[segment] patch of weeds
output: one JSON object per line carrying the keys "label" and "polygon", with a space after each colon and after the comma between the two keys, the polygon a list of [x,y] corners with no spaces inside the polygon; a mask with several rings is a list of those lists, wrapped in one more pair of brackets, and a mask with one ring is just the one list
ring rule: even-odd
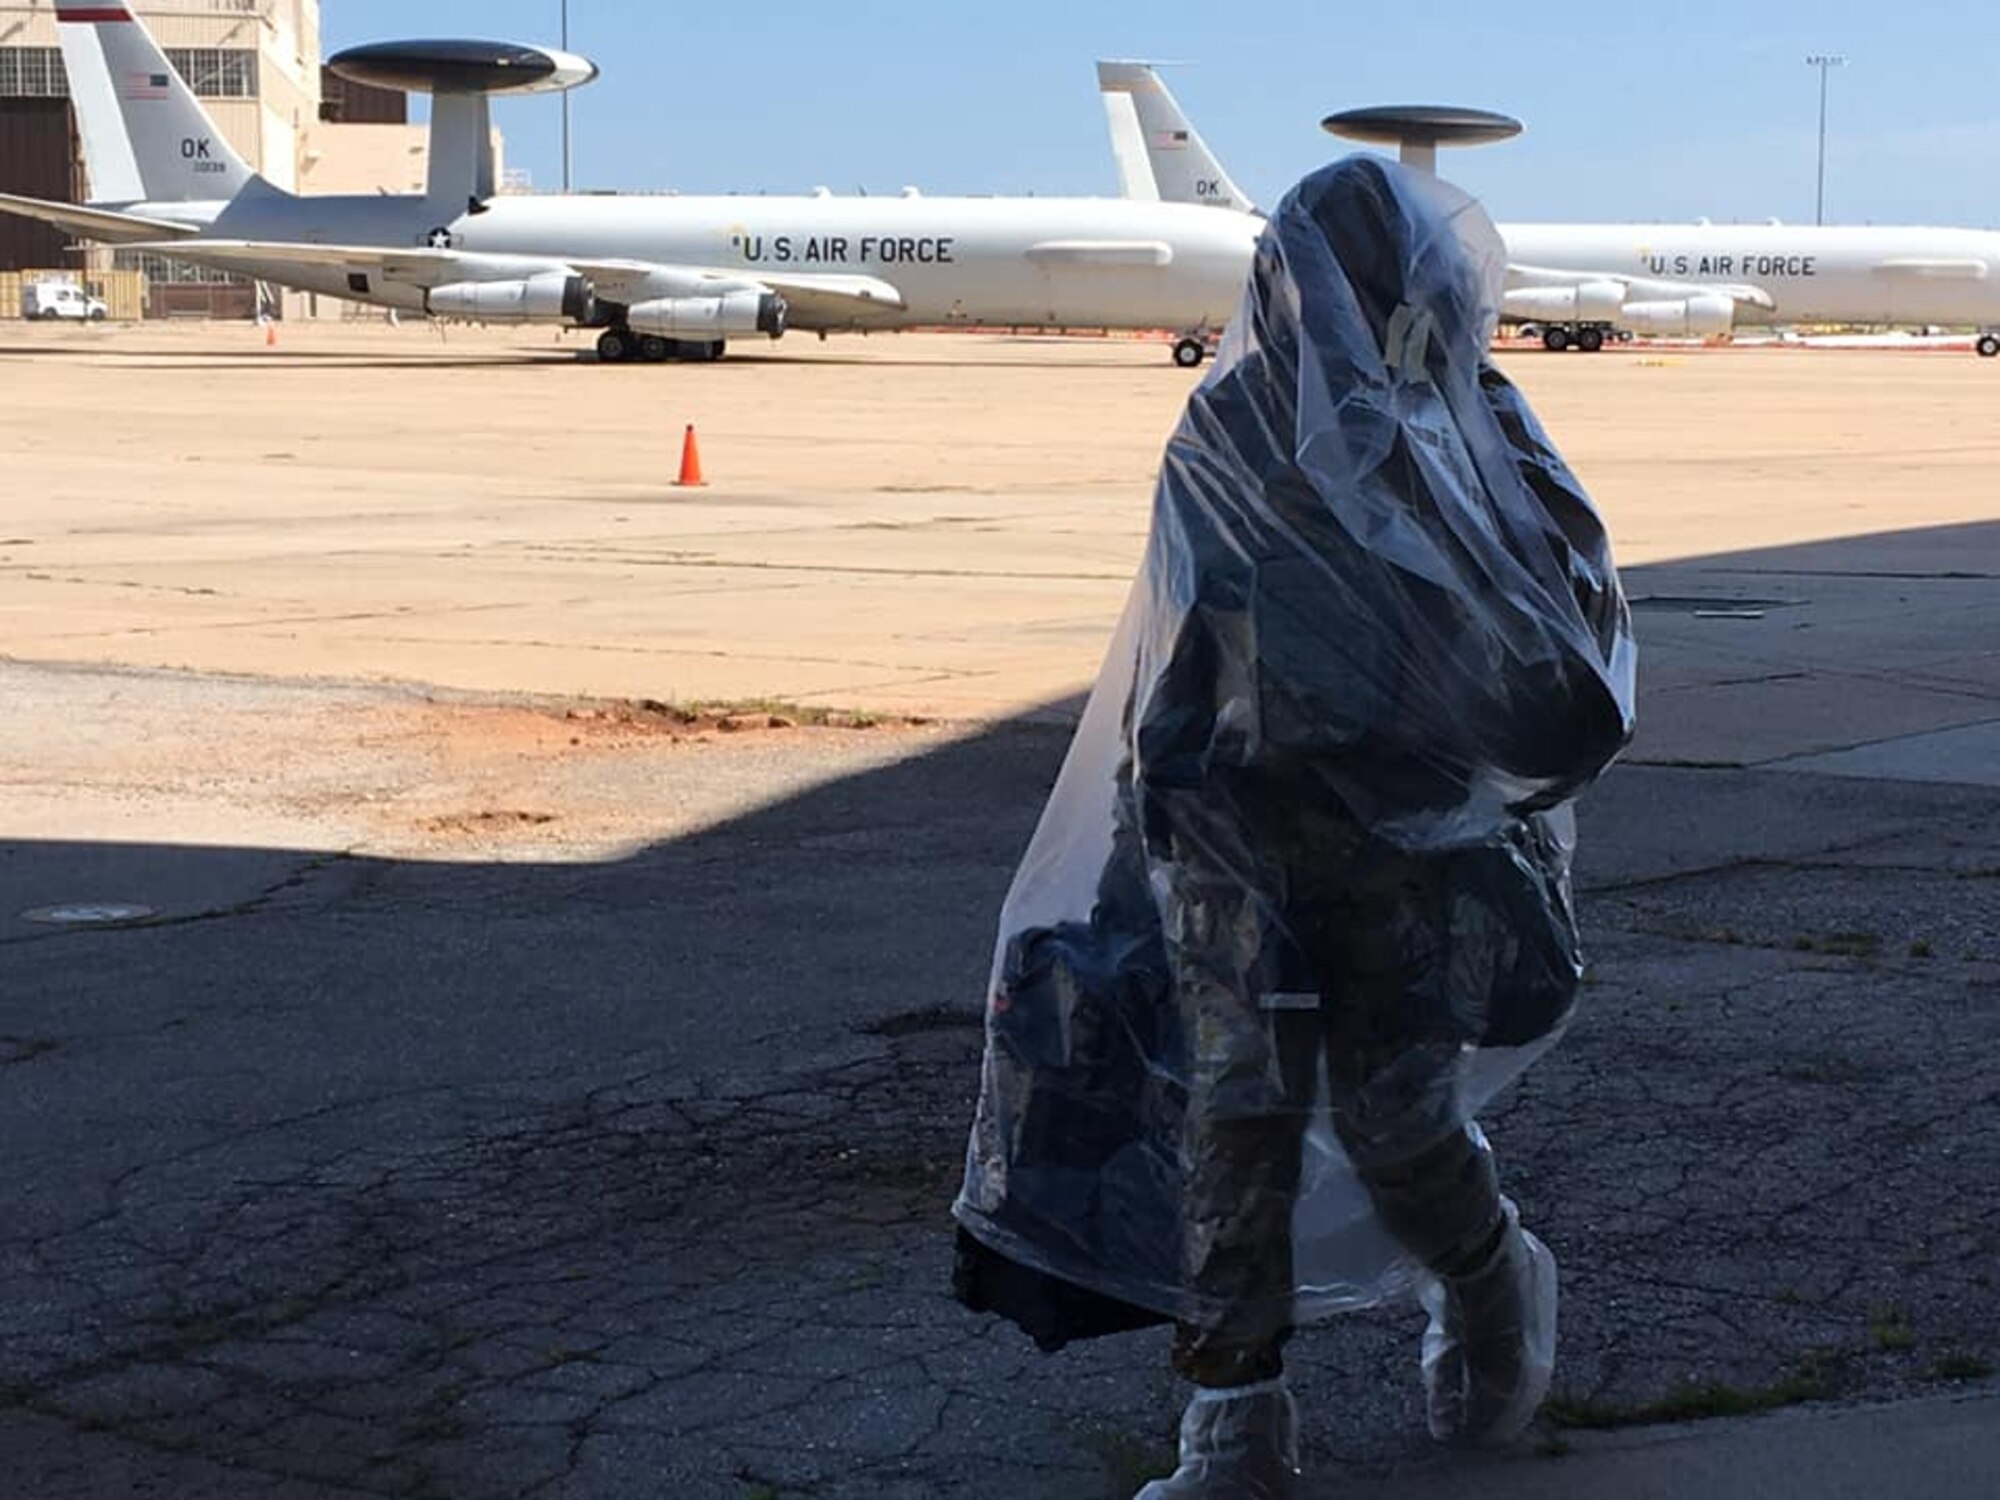
{"label": "patch of weeds", "polygon": [[303,1321],[315,1313],[317,1307],[311,1300],[293,1294],[281,1299],[259,1315],[259,1332],[268,1332],[288,1327]]}
{"label": "patch of weeds", "polygon": [[940,1003],[896,1014],[862,1024],[857,1029],[864,1034],[892,1038],[942,1031],[981,1030],[985,1023],[984,1009]]}
{"label": "patch of weeds", "polygon": [[1848,1086],[1864,1082],[1869,1075],[1863,1067],[1847,1059],[1830,1057],[1791,1064],[1779,1069],[1779,1077],[1792,1082],[1838,1086]]}
{"label": "patch of weeds", "polygon": [[697,701],[667,706],[650,699],[639,706],[652,712],[662,713],[683,724],[736,728],[754,727],[787,728],[803,725],[808,727],[866,729],[888,722],[884,716],[865,710],[846,710],[794,703],[785,699],[759,698]]}
{"label": "patch of weeds", "polygon": [[17,1064],[24,1063],[57,1050],[61,1044],[58,1040],[46,1037],[26,1037],[0,1036],[0,1064]]}
{"label": "patch of weeds", "polygon": [[1961,1351],[1949,1351],[1937,1359],[1926,1373],[1929,1379],[1942,1382],[1983,1380],[1995,1374],[1995,1366],[1984,1358]]}
{"label": "patch of weeds", "polygon": [[1791,938],[1790,947],[1797,952],[1822,953],[1830,956],[1869,959],[1880,957],[1884,944],[1879,934],[1863,931],[1838,931],[1820,935],[1801,933]]}
{"label": "patch of weeds", "polygon": [[781,1493],[776,1486],[766,1482],[757,1482],[746,1488],[743,1493],[743,1500],[783,1500]]}
{"label": "patch of weeds", "polygon": [[1908,956],[1912,958],[1931,958],[1934,953],[1933,946],[1928,940],[1918,939],[1910,943],[1908,949]]}
{"label": "patch of weeds", "polygon": [[1545,1401],[1540,1411],[1557,1429],[1598,1430],[1615,1428],[1645,1419],[1638,1414],[1645,1408],[1623,1406],[1586,1396],[1553,1392]]}
{"label": "patch of weeds", "polygon": [[1666,925],[1666,935],[1682,941],[1733,946],[1742,945],[1746,940],[1732,927],[1713,928],[1695,921],[1675,921]]}
{"label": "patch of weeds", "polygon": [[469,1383],[455,1381],[446,1383],[433,1392],[415,1409],[408,1413],[400,1425],[401,1434],[408,1440],[442,1442],[462,1436],[467,1428],[466,1419],[458,1407],[471,1391]]}
{"label": "patch of weeds", "polygon": [[789,729],[802,726],[837,729],[870,729],[889,723],[916,728],[930,722],[919,716],[886,715],[866,710],[831,708],[766,697],[669,701],[652,698],[624,700],[596,700],[568,708],[561,717],[576,724],[599,724],[616,729],[666,728],[670,730],[735,732],[754,729]]}
{"label": "patch of weeds", "polygon": [[1774,1388],[1741,1388],[1722,1381],[1684,1382],[1675,1386],[1652,1407],[1650,1415],[1656,1421],[1675,1422],[1752,1415],[1788,1403],[1777,1398]]}
{"label": "patch of weeds", "polygon": [[173,1347],[179,1352],[187,1354],[227,1342],[238,1334],[238,1326],[230,1317],[191,1314],[175,1319],[171,1325]]}
{"label": "patch of weeds", "polygon": [[1871,1307],[1869,1314],[1869,1342],[1873,1348],[1887,1352],[1905,1351],[1915,1346],[1916,1337],[1909,1324],[1907,1313],[1898,1305],[1888,1304]]}
{"label": "patch of weeds", "polygon": [[1130,1495],[1152,1480],[1163,1478],[1173,1473],[1178,1465],[1178,1446],[1172,1443],[1152,1442],[1126,1433],[1096,1431],[1088,1435],[1085,1445],[1092,1449],[1110,1476],[1113,1494]]}
{"label": "patch of weeds", "polygon": [[1681,1381],[1655,1401],[1625,1407],[1584,1397],[1552,1396],[1542,1410],[1559,1428],[1604,1429],[1754,1415],[1834,1395],[1838,1351],[1819,1349],[1808,1352],[1790,1370],[1769,1386],[1744,1388],[1720,1381]]}

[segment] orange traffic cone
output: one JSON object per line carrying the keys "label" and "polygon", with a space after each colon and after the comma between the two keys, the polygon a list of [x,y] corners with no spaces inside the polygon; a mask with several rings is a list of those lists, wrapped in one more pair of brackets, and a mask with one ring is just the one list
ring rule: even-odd
{"label": "orange traffic cone", "polygon": [[275,347],[277,343],[277,331],[274,323],[267,322],[265,326],[265,347]]}
{"label": "orange traffic cone", "polygon": [[679,473],[675,483],[676,487],[703,487],[706,482],[703,477],[694,425],[686,425]]}

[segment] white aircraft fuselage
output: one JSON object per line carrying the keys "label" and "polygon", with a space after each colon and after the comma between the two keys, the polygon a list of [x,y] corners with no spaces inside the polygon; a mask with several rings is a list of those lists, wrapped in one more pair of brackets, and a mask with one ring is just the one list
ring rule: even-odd
{"label": "white aircraft fuselage", "polygon": [[1175,329],[1175,360],[1190,364],[1235,311],[1260,223],[1247,213],[1118,198],[786,196],[511,196],[495,193],[488,96],[568,87],[596,74],[586,59],[517,44],[464,41],[384,43],[348,50],[329,65],[362,82],[434,93],[427,189],[415,196],[296,196],[269,183],[238,155],[129,5],[55,0],[59,37],[94,197],[80,207],[0,193],[0,207],[84,234],[292,287],[449,318],[598,328],[602,359],[717,358],[731,336],[952,324]]}
{"label": "white aircraft fuselage", "polygon": [[1114,199],[867,198],[730,196],[673,198],[495,198],[486,213],[456,220],[451,247],[477,252],[680,262],[755,275],[794,272],[872,275],[894,284],[907,306],[816,324],[810,312],[795,311],[793,327],[901,326],[958,323],[1220,329],[1236,309],[1259,224],[1247,215],[1224,216],[1184,205],[1136,205]]}
{"label": "white aircraft fuselage", "polygon": [[[1971,325],[1982,331],[1974,346],[1983,356],[2000,357],[2000,231],[1924,226],[1726,225],[1704,223],[1499,223],[1508,261],[1501,308],[1506,319],[1541,324],[1548,348],[1601,349],[1606,329],[1673,336],[1720,336],[1743,324]],[[1191,204],[1225,201],[1212,190],[1230,181],[1154,68],[1144,63],[1101,62],[1099,74],[1115,154],[1128,195]]]}
{"label": "white aircraft fuselage", "polygon": [[[422,197],[291,196],[253,186],[228,203],[124,204],[125,212],[199,226],[205,239],[444,249],[496,257],[643,261],[696,266],[754,276],[790,272],[870,275],[893,284],[906,305],[830,314],[795,309],[789,323],[795,329],[885,328],[955,324],[1221,329],[1235,309],[1261,222],[1254,216],[1189,205],[1078,198],[756,196],[498,196],[474,213],[458,204],[455,217]],[[268,264],[243,263],[242,271],[306,290],[352,298],[348,272],[308,266],[274,256]],[[368,299],[421,311],[425,293],[419,286],[377,279]]]}
{"label": "white aircraft fuselage", "polygon": [[1772,308],[1745,303],[1736,309],[1736,321],[1746,323],[1940,323],[2000,326],[2000,232],[1954,228],[1688,224],[1572,224],[1499,224],[1511,264],[1588,275],[1611,273],[1661,283],[1746,283],[1770,294]]}

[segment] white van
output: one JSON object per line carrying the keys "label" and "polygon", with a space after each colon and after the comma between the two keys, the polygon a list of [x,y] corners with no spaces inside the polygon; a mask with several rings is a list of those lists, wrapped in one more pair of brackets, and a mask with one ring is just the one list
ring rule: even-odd
{"label": "white van", "polygon": [[42,280],[24,283],[22,293],[22,317],[30,319],[67,319],[97,321],[108,317],[108,305],[103,301],[89,295],[75,282]]}

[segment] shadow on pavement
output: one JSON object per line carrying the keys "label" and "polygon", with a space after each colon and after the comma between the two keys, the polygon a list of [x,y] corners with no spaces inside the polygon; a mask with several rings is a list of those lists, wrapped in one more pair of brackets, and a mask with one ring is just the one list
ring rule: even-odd
{"label": "shadow on pavement", "polygon": [[[946,1300],[950,1207],[977,1077],[978,1009],[997,907],[1068,737],[1038,714],[609,864],[427,864],[268,850],[0,843],[0,1130],[9,1164],[0,1216],[0,1446],[22,1495],[298,1496],[1122,1496],[1166,1459],[1177,1400],[1156,1333],[1044,1357]],[[1564,1262],[1567,1297],[1558,1414],[1584,1426],[1947,1389],[2000,1359],[1995,1055],[2000,1043],[2000,804],[1990,787],[1800,773],[1789,762],[1869,737],[1878,711],[1894,736],[2000,720],[1993,654],[1995,532],[1879,537],[1629,571],[1643,648],[1663,662],[1645,712],[1696,717],[1743,679],[1809,683],[1848,713],[1828,720],[1776,698],[1772,726],[1735,725],[1770,755],[1637,755],[1585,802],[1579,884],[1595,961],[1573,1034],[1489,1119],[1510,1189]],[[1412,1316],[1395,1308],[1301,1336],[1294,1361],[1316,1467],[1425,1464]],[[67,931],[17,919],[34,907],[136,901],[159,913],[145,925]]]}

